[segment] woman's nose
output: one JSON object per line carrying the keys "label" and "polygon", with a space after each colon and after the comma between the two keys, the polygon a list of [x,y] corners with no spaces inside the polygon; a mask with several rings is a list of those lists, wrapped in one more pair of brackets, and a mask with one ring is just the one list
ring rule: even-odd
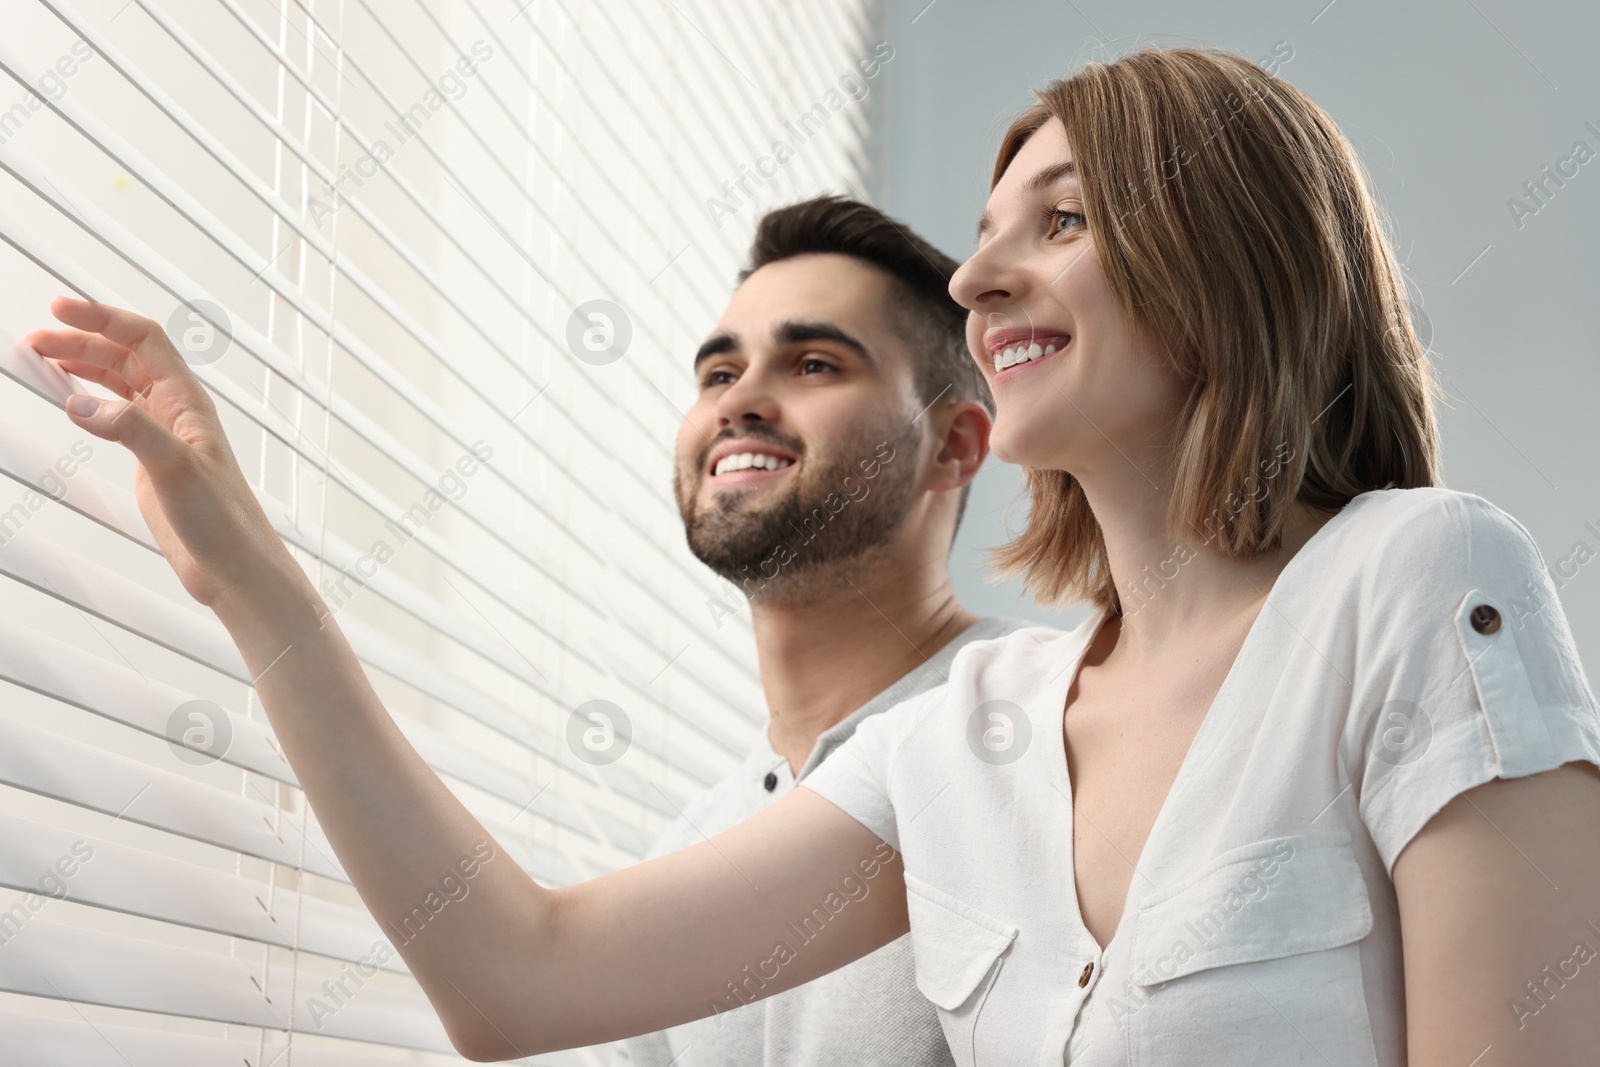
{"label": "woman's nose", "polygon": [[999,302],[1012,300],[1016,297],[1017,282],[1013,276],[1013,268],[1005,261],[1003,248],[997,246],[997,241],[993,240],[976,250],[953,274],[949,287],[952,298],[971,311],[984,312]]}

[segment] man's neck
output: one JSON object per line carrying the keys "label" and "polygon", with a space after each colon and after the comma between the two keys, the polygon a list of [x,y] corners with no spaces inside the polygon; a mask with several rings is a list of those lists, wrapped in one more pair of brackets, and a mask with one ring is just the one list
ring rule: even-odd
{"label": "man's neck", "polygon": [[753,604],[753,620],[762,681],[770,713],[768,736],[775,751],[786,758],[794,774],[804,765],[821,734],[926,661],[978,619],[958,602],[950,585],[948,571],[942,559],[935,564],[921,562],[897,566],[885,561],[864,572],[857,570],[813,597]]}

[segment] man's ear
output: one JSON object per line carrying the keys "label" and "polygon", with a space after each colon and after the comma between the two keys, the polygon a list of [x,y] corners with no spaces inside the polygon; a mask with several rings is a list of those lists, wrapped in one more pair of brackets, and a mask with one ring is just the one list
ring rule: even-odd
{"label": "man's ear", "polygon": [[931,487],[937,490],[958,490],[971,482],[989,453],[989,439],[993,420],[986,408],[976,401],[967,400],[957,402],[941,412],[934,424],[936,430],[942,429],[942,440],[934,461]]}

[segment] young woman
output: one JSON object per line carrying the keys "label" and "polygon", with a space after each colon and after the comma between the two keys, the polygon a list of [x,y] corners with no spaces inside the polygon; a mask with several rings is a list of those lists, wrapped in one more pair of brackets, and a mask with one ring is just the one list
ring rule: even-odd
{"label": "young woman", "polygon": [[[919,987],[938,1007],[957,1062],[1001,1065],[1564,1064],[1590,1063],[1600,1040],[1600,716],[1536,546],[1519,523],[1480,498],[1439,488],[1430,376],[1406,310],[1401,281],[1351,149],[1327,115],[1291,86],[1227,54],[1149,49],[1051,85],[1005,137],[976,251],[951,286],[971,314],[970,345],[999,402],[994,451],[1030,469],[1029,527],[1004,556],[1047,600],[1089,599],[1096,612],[1072,633],[1031,629],[962,650],[948,684],[868,724],[794,794],[742,826],[680,853],[559,891],[540,888],[513,865],[483,864],[470,895],[400,949],[464,1055],[503,1059],[663,1028],[799,984],[912,931]],[[320,600],[256,506],[204,391],[154,323],[123,311],[61,298],[51,309],[69,328],[30,335],[39,352],[126,400],[69,399],[74,422],[136,453],[140,504],[185,587],[224,621],[250,665],[278,738],[364,901],[381,921],[405,914],[488,835],[399,735]]]}

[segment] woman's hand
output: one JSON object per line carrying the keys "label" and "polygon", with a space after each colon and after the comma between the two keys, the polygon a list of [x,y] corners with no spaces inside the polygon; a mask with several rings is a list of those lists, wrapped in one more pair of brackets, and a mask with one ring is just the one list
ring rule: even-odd
{"label": "woman's hand", "polygon": [[287,566],[293,578],[304,579],[250,488],[227,441],[211,397],[157,323],[126,310],[61,296],[51,303],[52,314],[71,329],[34,330],[23,340],[72,375],[101,385],[124,399],[110,402],[75,393],[65,404],[71,420],[98,438],[123,443],[137,458],[136,493],[139,506],[158,544],[187,591],[201,603],[212,607],[226,592],[258,582],[281,581]]}

